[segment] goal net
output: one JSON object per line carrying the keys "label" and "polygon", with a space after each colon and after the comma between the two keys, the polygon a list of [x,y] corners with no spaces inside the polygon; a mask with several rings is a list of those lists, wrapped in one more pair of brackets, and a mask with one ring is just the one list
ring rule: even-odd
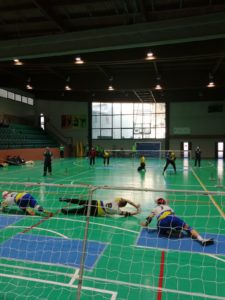
{"label": "goal net", "polygon": [[[105,151],[109,152],[110,156],[111,157],[116,158],[120,158],[137,159],[141,157],[142,156],[144,156],[149,159],[165,159],[170,150],[147,150],[141,149],[131,150],[127,150],[121,149],[123,150],[106,149]],[[192,157],[191,150],[186,151],[178,150],[172,150],[175,154],[177,159],[182,159],[186,158],[187,159],[191,159]],[[101,156],[101,152],[99,155]]]}
{"label": "goal net", "polygon": [[[16,204],[0,214],[0,227],[1,233],[0,242],[0,281],[1,285],[0,294],[1,299],[126,299],[132,300],[151,299],[188,299],[192,300],[205,299],[225,299],[224,285],[225,259],[224,192],[214,191],[151,189],[135,188],[131,186],[122,187],[64,184],[29,183],[21,182],[13,183],[0,182],[1,191],[13,191],[20,194],[27,193],[31,194],[44,209],[53,213],[52,218],[39,212],[34,216],[25,214],[23,210]],[[214,245],[204,247],[197,241],[192,239],[185,233],[179,237],[160,236],[157,231],[157,220],[154,218],[147,229],[140,226],[155,206],[155,198],[165,197],[178,216],[201,234],[203,238],[213,237],[215,241]],[[103,216],[95,216],[93,208],[97,201],[101,201],[101,207],[111,208],[105,205],[118,198],[130,199],[135,205],[140,204],[141,210],[137,215],[131,216],[119,213],[104,217],[104,211],[97,211]],[[131,214],[137,209],[129,203],[120,209]]]}

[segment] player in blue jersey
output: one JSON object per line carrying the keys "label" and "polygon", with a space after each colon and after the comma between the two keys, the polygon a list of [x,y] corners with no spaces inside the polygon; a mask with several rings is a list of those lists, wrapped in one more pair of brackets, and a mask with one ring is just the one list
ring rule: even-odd
{"label": "player in blue jersey", "polygon": [[168,201],[162,198],[158,198],[156,201],[157,206],[155,207],[145,221],[141,223],[142,226],[147,227],[155,216],[157,219],[157,228],[159,233],[163,235],[165,235],[169,237],[178,237],[182,236],[182,231],[184,231],[188,233],[192,238],[198,240],[202,245],[203,246],[210,245],[214,243],[214,239],[204,239],[196,230],[191,227],[184,221],[175,215],[174,211],[171,207],[167,205]]}

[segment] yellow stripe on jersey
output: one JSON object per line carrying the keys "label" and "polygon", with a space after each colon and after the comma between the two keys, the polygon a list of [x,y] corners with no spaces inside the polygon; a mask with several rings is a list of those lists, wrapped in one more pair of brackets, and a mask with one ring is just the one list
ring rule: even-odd
{"label": "yellow stripe on jersey", "polygon": [[97,205],[98,212],[98,216],[105,216],[106,214],[104,209],[101,204],[101,201],[97,201],[97,203],[98,207]]}
{"label": "yellow stripe on jersey", "polygon": [[167,216],[172,214],[172,212],[170,211],[166,211],[162,213],[158,219],[159,220],[161,220],[167,217]]}
{"label": "yellow stripe on jersey", "polygon": [[20,200],[23,196],[27,194],[28,193],[18,193],[15,198],[15,200],[16,202]]}

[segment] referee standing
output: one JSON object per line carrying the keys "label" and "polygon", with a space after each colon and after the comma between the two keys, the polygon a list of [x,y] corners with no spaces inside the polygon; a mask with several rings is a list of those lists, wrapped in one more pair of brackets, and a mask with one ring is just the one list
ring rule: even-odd
{"label": "referee standing", "polygon": [[43,176],[46,176],[47,174],[47,170],[49,174],[52,175],[52,157],[53,155],[48,146],[46,149],[46,150],[43,155],[44,157],[44,172]]}

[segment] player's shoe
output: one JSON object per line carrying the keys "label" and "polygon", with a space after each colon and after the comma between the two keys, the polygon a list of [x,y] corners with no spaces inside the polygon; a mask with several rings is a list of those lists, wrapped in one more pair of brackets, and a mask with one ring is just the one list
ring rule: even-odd
{"label": "player's shoe", "polygon": [[214,244],[214,239],[212,238],[210,239],[205,239],[202,241],[201,242],[202,246],[206,246]]}

